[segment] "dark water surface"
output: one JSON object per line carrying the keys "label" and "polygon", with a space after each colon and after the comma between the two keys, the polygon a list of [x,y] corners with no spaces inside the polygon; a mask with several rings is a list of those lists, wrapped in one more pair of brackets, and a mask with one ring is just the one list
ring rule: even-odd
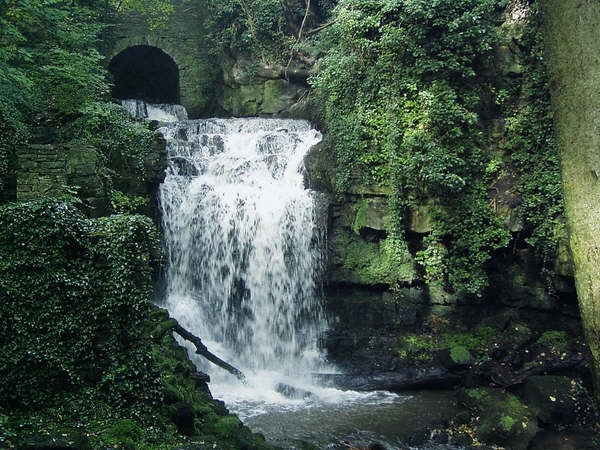
{"label": "dark water surface", "polygon": [[[331,403],[317,401],[312,404],[309,400],[301,405],[272,405],[261,409],[259,404],[243,404],[233,405],[232,412],[238,413],[252,430],[263,434],[271,444],[284,448],[298,448],[294,441],[305,441],[322,448],[350,448],[346,445],[362,449],[372,444],[377,443],[388,449],[403,449],[407,448],[404,444],[415,431],[434,426],[452,417],[458,410],[453,391],[421,391],[399,395],[381,392],[377,393],[348,395],[346,399]],[[447,449],[452,447],[432,443],[418,448],[437,449]]]}

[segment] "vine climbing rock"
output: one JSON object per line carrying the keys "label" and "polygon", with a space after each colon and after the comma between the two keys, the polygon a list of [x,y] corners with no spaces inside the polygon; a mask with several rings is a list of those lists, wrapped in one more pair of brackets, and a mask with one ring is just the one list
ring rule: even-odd
{"label": "vine climbing rock", "polygon": [[592,353],[596,396],[600,399],[600,246],[597,239],[600,234],[600,134],[600,46],[600,3],[588,0],[549,0],[542,2],[546,51],[548,63],[556,133],[561,160],[564,195],[571,250],[573,255],[577,292],[586,339]]}

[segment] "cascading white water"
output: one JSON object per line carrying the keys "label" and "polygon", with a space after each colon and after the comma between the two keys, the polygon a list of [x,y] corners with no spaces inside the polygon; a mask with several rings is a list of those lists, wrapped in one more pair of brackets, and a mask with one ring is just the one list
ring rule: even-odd
{"label": "cascading white water", "polygon": [[121,100],[122,104],[134,118],[153,120],[161,122],[171,122],[187,120],[188,118],[187,111],[182,105],[158,104],[149,104],[141,100],[135,99]]}
{"label": "cascading white water", "polygon": [[183,325],[208,342],[218,343],[225,357],[246,372],[269,371],[295,377],[315,370],[320,361],[317,349],[317,336],[326,327],[318,295],[318,281],[322,259],[322,231],[316,225],[314,195],[304,187],[303,160],[309,149],[321,140],[321,135],[304,120],[255,119],[215,119],[172,122],[161,129],[168,142],[169,166],[160,193],[164,232],[168,258],[166,306]]}

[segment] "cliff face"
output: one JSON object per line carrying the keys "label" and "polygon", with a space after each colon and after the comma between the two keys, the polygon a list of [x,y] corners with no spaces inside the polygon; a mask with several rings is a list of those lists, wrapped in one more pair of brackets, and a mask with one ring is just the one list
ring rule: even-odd
{"label": "cliff face", "polygon": [[600,232],[600,185],[598,178],[600,166],[600,50],[598,43],[600,36],[600,9],[597,3],[588,1],[550,1],[544,2],[545,36],[547,55],[550,69],[552,98],[555,114],[556,131],[560,153],[566,210],[571,249],[574,261],[577,292],[587,340],[594,357],[596,368],[596,388],[600,387],[600,278],[600,248],[597,243]]}

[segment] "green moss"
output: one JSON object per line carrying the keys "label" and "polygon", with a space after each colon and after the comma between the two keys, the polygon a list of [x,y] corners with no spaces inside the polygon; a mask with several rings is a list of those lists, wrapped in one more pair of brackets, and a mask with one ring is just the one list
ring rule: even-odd
{"label": "green moss", "polygon": [[352,225],[352,229],[355,234],[359,234],[361,229],[363,228],[368,221],[368,204],[366,199],[362,199],[354,205],[354,219]]}
{"label": "green moss", "polygon": [[356,236],[341,232],[339,236],[339,249],[343,262],[343,267],[347,272],[349,277],[360,283],[369,285],[386,284],[390,285],[412,281],[416,275],[412,258],[405,243],[398,245],[389,238],[377,243],[367,242]]}
{"label": "green moss", "polygon": [[495,339],[499,338],[499,332],[489,327],[480,326],[475,329],[470,331],[460,330],[450,330],[442,331],[432,334],[410,334],[405,336],[399,340],[398,355],[402,358],[413,359],[417,361],[431,361],[435,356],[437,352],[444,350],[448,351],[452,360],[456,363],[461,364],[465,364],[473,360],[480,361],[487,360],[489,351]]}
{"label": "green moss", "polygon": [[530,441],[537,432],[537,422],[531,411],[513,394],[498,390],[480,387],[480,388],[466,390],[463,402],[471,409],[477,411],[478,423],[476,427],[476,435],[480,441],[513,448],[527,448]]}
{"label": "green moss", "polygon": [[509,416],[503,415],[502,417],[501,415],[499,422],[500,426],[504,431],[509,432],[513,427],[516,422],[515,418]]}
{"label": "green moss", "polygon": [[230,438],[235,437],[238,432],[242,427],[242,424],[238,418],[234,416],[220,418],[215,424],[214,427],[216,434],[222,437],[226,438]]}
{"label": "green moss", "polygon": [[138,448],[142,449],[146,446],[144,430],[133,420],[129,419],[123,419],[108,427],[102,434],[102,439],[107,445],[114,446],[121,448],[134,450]]}
{"label": "green moss", "polygon": [[475,389],[471,389],[467,390],[467,395],[473,400],[478,402],[482,401],[488,394],[487,393],[484,389],[473,388]]}
{"label": "green moss", "polygon": [[431,361],[433,358],[433,354],[440,348],[437,340],[428,335],[406,335],[399,342],[399,346],[397,350],[399,357],[405,359],[413,359],[422,362]]}
{"label": "green moss", "polygon": [[467,364],[473,359],[470,353],[465,346],[457,345],[450,348],[450,356],[453,362],[457,364]]}
{"label": "green moss", "polygon": [[554,351],[560,351],[564,350],[567,346],[569,341],[567,334],[563,331],[554,330],[550,330],[545,332],[537,339],[536,343],[550,347]]}

